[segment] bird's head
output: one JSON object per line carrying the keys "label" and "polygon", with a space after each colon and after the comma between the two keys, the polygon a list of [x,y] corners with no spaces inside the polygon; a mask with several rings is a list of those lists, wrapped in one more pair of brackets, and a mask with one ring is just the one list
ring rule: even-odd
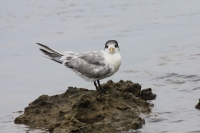
{"label": "bird's head", "polygon": [[104,49],[106,53],[110,53],[111,54],[116,53],[120,51],[119,49],[118,42],[115,40],[108,40],[105,45],[105,48]]}

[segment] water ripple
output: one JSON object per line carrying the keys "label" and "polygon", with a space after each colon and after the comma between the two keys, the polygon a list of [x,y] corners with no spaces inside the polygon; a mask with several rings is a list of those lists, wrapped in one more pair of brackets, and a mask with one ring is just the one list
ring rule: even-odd
{"label": "water ripple", "polygon": [[196,75],[183,75],[175,73],[168,73],[163,76],[158,77],[153,80],[164,80],[168,83],[173,84],[183,84],[187,82],[196,82],[200,81],[200,76]]}

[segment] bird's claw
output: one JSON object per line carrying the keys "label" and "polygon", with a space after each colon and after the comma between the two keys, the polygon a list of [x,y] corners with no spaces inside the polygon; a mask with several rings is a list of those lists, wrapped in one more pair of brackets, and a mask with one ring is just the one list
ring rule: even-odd
{"label": "bird's claw", "polygon": [[104,89],[100,89],[99,92],[101,92],[103,94],[107,94],[105,90]]}

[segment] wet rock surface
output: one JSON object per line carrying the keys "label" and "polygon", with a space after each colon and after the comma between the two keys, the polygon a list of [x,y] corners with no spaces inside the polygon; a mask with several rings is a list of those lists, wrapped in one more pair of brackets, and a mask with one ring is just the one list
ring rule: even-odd
{"label": "wet rock surface", "polygon": [[152,93],[152,89],[150,88],[146,89],[143,89],[141,92],[141,96],[140,94],[141,99],[146,100],[154,100],[156,98],[156,94],[154,94]]}
{"label": "wet rock surface", "polygon": [[24,124],[33,128],[39,127],[46,128],[52,133],[92,133],[108,132],[112,133],[122,131],[127,131],[130,129],[137,129],[142,127],[145,122],[139,115],[141,113],[149,113],[151,110],[152,104],[144,100],[151,100],[156,98],[156,94],[152,94],[151,89],[146,89],[141,91],[141,87],[139,84],[129,81],[125,81],[121,80],[116,83],[110,80],[106,83],[102,84],[102,88],[106,90],[106,94],[103,94],[94,90],[86,90],[88,89],[69,87],[65,93],[58,95],[51,96],[43,95],[38,98],[29,104],[25,109],[23,114],[16,118],[14,122],[17,124]]}
{"label": "wet rock surface", "polygon": [[200,98],[199,101],[197,105],[196,106],[195,105],[196,109],[200,109]]}

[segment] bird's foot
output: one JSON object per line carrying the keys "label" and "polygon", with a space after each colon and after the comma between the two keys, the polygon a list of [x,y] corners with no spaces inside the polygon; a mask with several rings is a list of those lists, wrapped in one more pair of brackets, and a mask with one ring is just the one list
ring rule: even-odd
{"label": "bird's foot", "polygon": [[100,89],[99,91],[103,94],[107,94],[105,89]]}

